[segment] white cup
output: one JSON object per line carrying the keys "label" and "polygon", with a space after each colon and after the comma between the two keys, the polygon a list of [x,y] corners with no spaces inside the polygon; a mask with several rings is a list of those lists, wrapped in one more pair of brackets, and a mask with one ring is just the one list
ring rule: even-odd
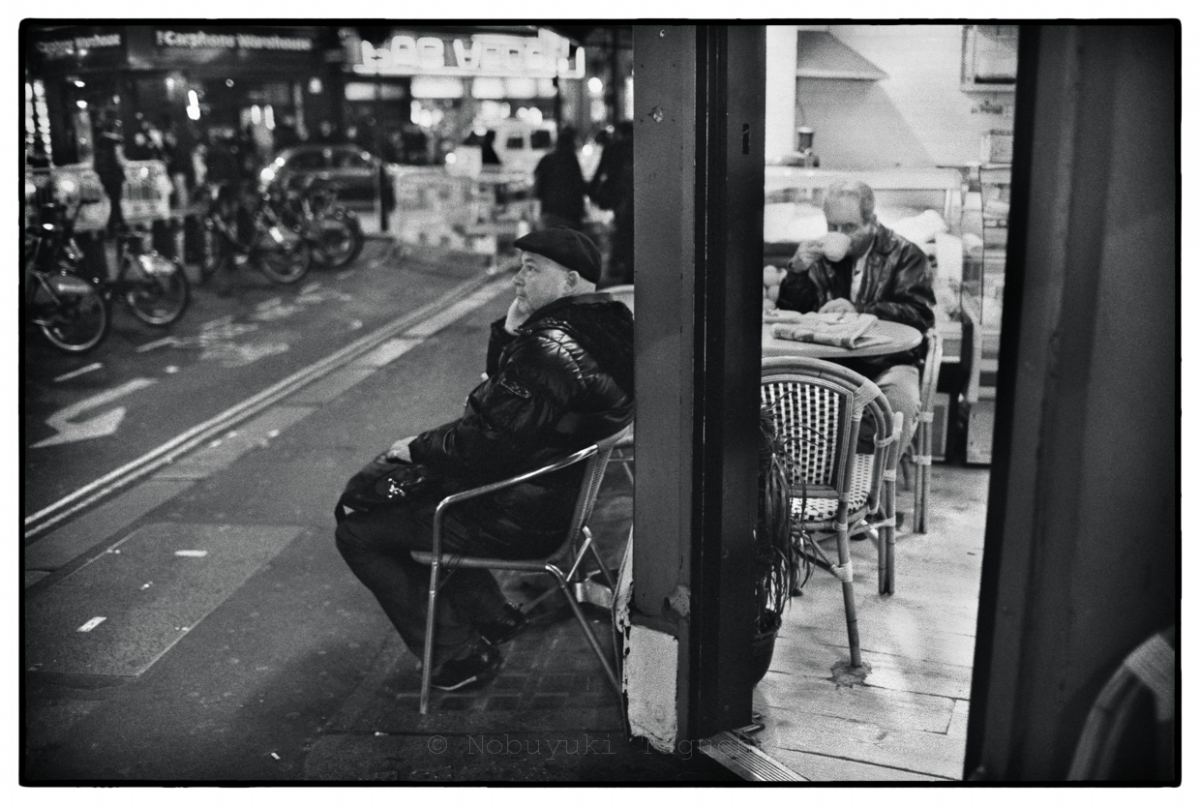
{"label": "white cup", "polygon": [[828,261],[835,263],[839,262],[845,258],[851,244],[850,238],[844,234],[837,232],[831,232],[822,237],[822,251]]}

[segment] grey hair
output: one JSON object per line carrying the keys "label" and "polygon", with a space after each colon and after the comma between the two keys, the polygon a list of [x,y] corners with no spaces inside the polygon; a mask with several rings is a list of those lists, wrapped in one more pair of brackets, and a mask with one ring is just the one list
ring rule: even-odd
{"label": "grey hair", "polygon": [[861,217],[864,223],[869,221],[874,214],[875,204],[874,193],[870,186],[860,181],[854,180],[838,180],[831,184],[824,193],[823,206],[827,206],[831,198],[853,198],[858,200]]}

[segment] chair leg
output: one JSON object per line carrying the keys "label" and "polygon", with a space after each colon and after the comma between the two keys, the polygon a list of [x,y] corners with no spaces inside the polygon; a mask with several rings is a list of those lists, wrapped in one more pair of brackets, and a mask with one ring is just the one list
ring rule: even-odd
{"label": "chair leg", "polygon": [[839,578],[842,583],[844,604],[847,624],[848,640],[851,657],[851,666],[856,668],[862,666],[852,572],[847,524],[847,504],[843,501],[839,506],[836,535],[838,556],[840,569]]}
{"label": "chair leg", "polygon": [[436,556],[430,567],[430,577],[422,668],[422,674],[419,713],[423,715],[428,714],[431,686],[433,649],[436,620],[436,611],[440,565],[440,560]]}
{"label": "chair leg", "polygon": [[607,568],[596,547],[594,540],[588,540],[587,547],[596,563],[609,588],[615,592],[616,588],[616,584],[611,572]]}
{"label": "chair leg", "polygon": [[593,652],[602,665],[607,678],[615,693],[620,697],[622,693],[621,687],[613,668],[593,632],[587,623],[586,618],[572,595],[565,576],[560,569],[553,565],[547,565],[546,570],[553,575],[558,585],[581,628]]}
{"label": "chair leg", "polygon": [[894,593],[895,585],[895,552],[896,484],[895,480],[885,480],[883,487],[884,501],[884,523],[880,535],[880,546],[886,546],[885,561],[883,568],[884,577],[883,594],[890,595]]}

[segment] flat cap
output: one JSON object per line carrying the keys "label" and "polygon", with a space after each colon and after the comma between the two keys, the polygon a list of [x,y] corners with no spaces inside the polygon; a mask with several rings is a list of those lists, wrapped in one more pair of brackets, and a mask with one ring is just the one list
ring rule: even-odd
{"label": "flat cap", "polygon": [[594,283],[599,281],[601,273],[601,259],[599,250],[591,240],[581,233],[565,227],[558,227],[533,232],[517,239],[513,245],[519,249],[546,257],[570,270],[576,271],[583,278]]}

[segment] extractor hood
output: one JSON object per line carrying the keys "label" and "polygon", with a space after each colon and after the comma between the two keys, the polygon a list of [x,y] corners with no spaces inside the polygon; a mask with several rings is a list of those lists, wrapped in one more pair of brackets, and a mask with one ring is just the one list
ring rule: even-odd
{"label": "extractor hood", "polygon": [[799,31],[797,49],[797,76],[806,78],[839,79],[874,81],[887,78],[887,74],[829,32],[823,31]]}

